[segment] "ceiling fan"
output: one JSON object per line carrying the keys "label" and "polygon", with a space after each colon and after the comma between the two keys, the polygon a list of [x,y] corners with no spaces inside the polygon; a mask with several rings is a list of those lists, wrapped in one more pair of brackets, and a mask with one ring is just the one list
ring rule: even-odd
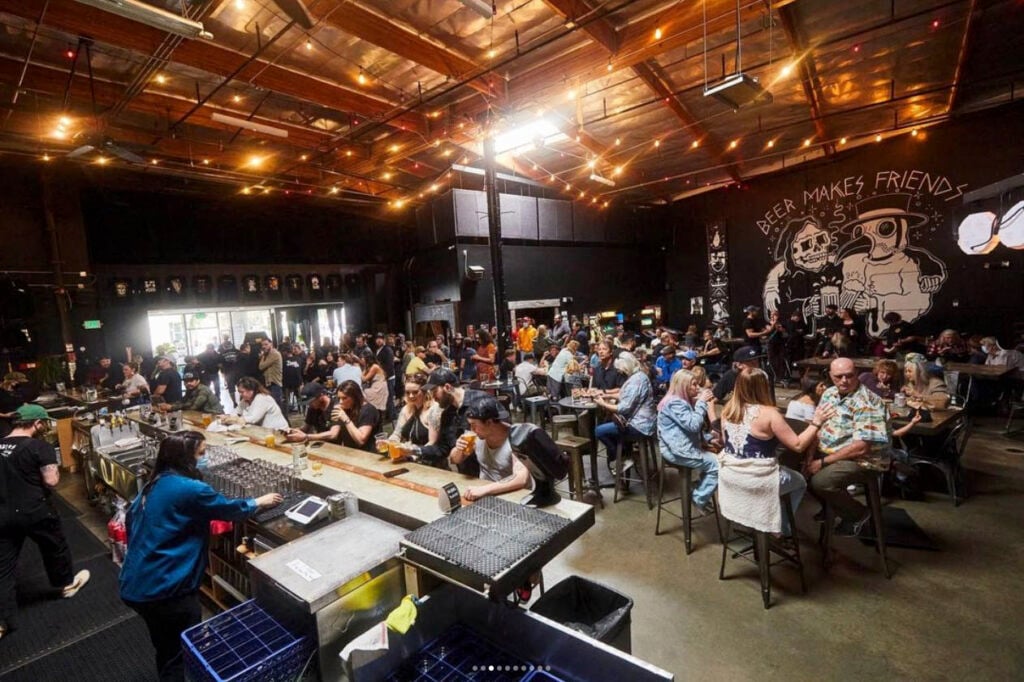
{"label": "ceiling fan", "polygon": [[89,83],[94,125],[93,129],[78,132],[71,139],[77,146],[67,154],[65,158],[74,159],[83,157],[94,152],[109,154],[130,163],[139,164],[145,164],[145,160],[122,144],[104,133],[101,127],[95,97],[95,86],[91,63],[91,49],[92,41],[87,38],[79,38],[78,48],[75,53],[75,58],[72,64],[65,90],[63,107],[66,112],[69,102],[71,85],[74,78],[78,62],[78,56],[84,47],[85,52]]}

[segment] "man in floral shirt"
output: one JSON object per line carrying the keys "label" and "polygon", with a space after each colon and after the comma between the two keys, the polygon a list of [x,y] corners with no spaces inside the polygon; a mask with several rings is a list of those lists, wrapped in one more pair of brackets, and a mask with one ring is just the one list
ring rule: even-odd
{"label": "man in floral shirt", "polygon": [[825,422],[819,432],[818,457],[809,461],[807,467],[811,493],[831,505],[843,522],[838,530],[840,534],[857,535],[870,518],[870,511],[848,493],[847,486],[863,482],[865,473],[856,460],[866,457],[874,450],[887,446],[890,440],[885,403],[878,396],[859,383],[853,361],[847,358],[838,358],[830,364],[830,375],[834,385],[825,391],[820,402],[820,406],[829,405],[835,406],[835,416]]}

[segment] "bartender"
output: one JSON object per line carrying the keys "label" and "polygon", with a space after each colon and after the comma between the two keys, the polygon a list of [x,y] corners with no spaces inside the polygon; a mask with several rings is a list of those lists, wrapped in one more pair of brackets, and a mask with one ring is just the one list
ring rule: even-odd
{"label": "bartender", "polygon": [[209,387],[202,382],[199,373],[187,371],[183,376],[186,391],[182,400],[173,404],[164,403],[160,405],[160,410],[164,412],[182,410],[221,415],[224,411],[218,398],[213,393]]}

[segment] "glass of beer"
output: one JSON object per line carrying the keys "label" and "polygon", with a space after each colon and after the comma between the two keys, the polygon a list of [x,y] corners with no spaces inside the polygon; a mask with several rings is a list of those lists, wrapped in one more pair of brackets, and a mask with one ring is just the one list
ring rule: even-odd
{"label": "glass of beer", "polygon": [[211,425],[213,419],[213,415],[209,413],[204,413],[202,416],[201,421],[203,428],[207,427]]}
{"label": "glass of beer", "polygon": [[264,442],[266,447],[273,448],[276,446],[276,439],[274,433],[270,433],[265,436]]}
{"label": "glass of beer", "polygon": [[466,452],[473,452],[475,448],[476,434],[470,431],[466,431],[462,436],[466,443],[465,448]]}
{"label": "glass of beer", "polygon": [[386,455],[389,453],[388,436],[382,433],[375,436],[375,449],[378,454]]}
{"label": "glass of beer", "polygon": [[312,474],[315,478],[322,475],[323,462],[316,460],[312,460],[310,464],[312,470]]}

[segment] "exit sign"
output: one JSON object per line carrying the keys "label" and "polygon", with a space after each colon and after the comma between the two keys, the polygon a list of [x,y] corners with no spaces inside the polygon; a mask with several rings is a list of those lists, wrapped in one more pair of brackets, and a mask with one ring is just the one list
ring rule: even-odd
{"label": "exit sign", "polygon": [[103,324],[101,320],[85,320],[82,324],[83,329],[87,330],[91,330],[100,329]]}

